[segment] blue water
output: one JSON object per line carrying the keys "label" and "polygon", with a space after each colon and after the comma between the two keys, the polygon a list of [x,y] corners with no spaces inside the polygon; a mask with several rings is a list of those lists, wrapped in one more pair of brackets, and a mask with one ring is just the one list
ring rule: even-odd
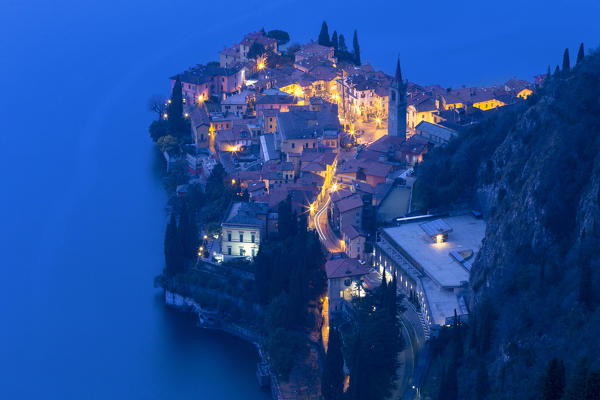
{"label": "blue water", "polygon": [[405,76],[416,82],[449,85],[496,83],[514,76],[529,78],[561,60],[563,48],[569,45],[573,53],[580,40],[597,47],[600,30],[597,20],[599,7],[590,1],[571,1],[553,6],[541,1],[465,2],[422,8],[415,2],[390,6],[388,1],[352,2],[282,1],[273,6],[266,2],[106,1],[67,0],[30,2],[3,0],[0,4],[0,258],[2,284],[0,294],[0,399],[212,399],[261,399],[269,397],[258,389],[253,375],[256,356],[253,347],[227,336],[197,330],[187,317],[166,309],[152,283],[161,269],[166,200],[156,172],[154,153],[146,131],[152,116],[146,109],[146,100],[154,93],[166,93],[169,84],[166,78],[185,67],[218,58],[215,52],[250,30],[282,28],[290,30],[292,40],[305,41],[317,35],[322,18],[326,17],[331,28],[342,29],[350,45],[353,27],[358,27],[363,59],[372,61],[375,66],[391,73],[397,53],[401,54]]}

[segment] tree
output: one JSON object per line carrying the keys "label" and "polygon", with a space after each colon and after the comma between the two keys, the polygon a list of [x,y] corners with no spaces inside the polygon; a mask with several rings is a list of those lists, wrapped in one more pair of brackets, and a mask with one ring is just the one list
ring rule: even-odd
{"label": "tree", "polygon": [[168,124],[166,120],[162,119],[159,119],[152,122],[149,128],[149,131],[150,135],[154,142],[157,142],[160,138],[165,136],[168,135]]}
{"label": "tree", "polygon": [[156,94],[152,95],[148,102],[148,110],[157,114],[157,120],[161,120],[166,109],[166,104],[167,102],[165,96]]}
{"label": "tree", "polygon": [[250,47],[247,56],[250,59],[255,59],[260,56],[263,55],[266,51],[265,47],[259,43],[258,42],[254,42]]}
{"label": "tree", "polygon": [[560,400],[563,395],[565,387],[565,369],[563,361],[557,358],[553,358],[548,364],[545,374],[542,391],[542,400]]}
{"label": "tree", "polygon": [[166,136],[159,137],[157,140],[157,144],[161,152],[173,153],[177,151],[178,149],[179,144],[178,140],[174,137],[170,135],[166,135]]}
{"label": "tree", "polygon": [[585,395],[586,387],[588,376],[588,364],[587,360],[583,359],[579,360],[572,375],[569,380],[565,390],[563,400],[578,400],[585,399]]}
{"label": "tree", "polygon": [[339,37],[339,41],[338,46],[339,52],[343,53],[347,53],[348,51],[347,44],[346,46],[345,38],[343,34],[340,34]]}
{"label": "tree", "polygon": [[584,52],[584,46],[583,42],[582,42],[579,47],[579,51],[578,49],[576,64],[578,64],[583,60],[585,55]]}
{"label": "tree", "polygon": [[291,197],[288,195],[285,200],[281,201],[278,207],[278,229],[279,237],[283,239],[288,238],[294,236],[297,232],[297,224],[295,215],[293,214]]}
{"label": "tree", "polygon": [[475,400],[484,400],[488,392],[489,388],[489,381],[486,367],[484,362],[482,360],[478,366],[475,385]]}
{"label": "tree", "polygon": [[170,102],[167,107],[167,117],[169,134],[180,139],[184,138],[190,135],[190,127],[188,121],[184,118],[183,111],[183,97],[181,80],[179,75],[177,75],[172,91]]}
{"label": "tree", "polygon": [[300,50],[300,46],[301,47],[299,43],[293,43],[288,46],[286,51],[288,56],[290,57],[294,57],[296,52]]}
{"label": "tree", "polygon": [[550,80],[552,75],[551,72],[551,68],[549,64],[548,67],[546,75],[546,81],[543,83],[547,83]]}
{"label": "tree", "polygon": [[268,32],[267,36],[271,38],[276,39],[279,46],[280,46],[284,45],[290,41],[290,37],[288,33],[282,30],[272,30]]}
{"label": "tree", "polygon": [[568,74],[570,70],[570,61],[569,52],[568,48],[566,48],[563,55],[563,60],[562,71],[564,75]]}
{"label": "tree", "polygon": [[585,395],[584,400],[600,400],[600,371],[594,371],[589,374],[587,380],[585,390]]}
{"label": "tree", "polygon": [[341,335],[338,330],[334,328],[330,333],[328,347],[323,370],[321,384],[321,391],[325,400],[341,400],[343,396],[343,391],[345,375],[343,370],[344,362],[342,351]]}
{"label": "tree", "polygon": [[328,27],[326,21],[323,21],[322,25],[321,30],[318,37],[318,44],[319,44],[323,46],[329,46],[332,44],[331,43],[328,31]]}
{"label": "tree", "polygon": [[192,216],[188,211],[187,205],[183,201],[180,217],[179,230],[185,257],[192,259],[196,257],[198,249],[198,232],[197,225]]}
{"label": "tree", "polygon": [[560,67],[557,65],[556,65],[553,76],[555,77],[559,77],[560,75]]}
{"label": "tree", "polygon": [[184,271],[183,248],[179,240],[177,230],[178,232],[175,214],[171,213],[170,221],[166,230],[164,242],[164,249],[166,269],[166,274],[169,276],[174,276]]}
{"label": "tree", "polygon": [[334,30],[331,40],[331,44],[335,51],[336,53],[338,50],[338,35],[336,30]]}
{"label": "tree", "polygon": [[355,64],[360,66],[361,64],[361,59],[359,42],[358,41],[357,30],[354,31],[353,40],[353,46],[354,62]]}

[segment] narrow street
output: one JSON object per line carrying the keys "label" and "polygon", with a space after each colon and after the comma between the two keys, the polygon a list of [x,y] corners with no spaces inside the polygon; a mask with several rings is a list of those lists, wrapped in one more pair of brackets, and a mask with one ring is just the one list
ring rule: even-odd
{"label": "narrow street", "polygon": [[327,199],[319,209],[314,213],[313,218],[313,223],[319,235],[321,241],[330,253],[343,251],[340,245],[340,239],[332,232],[327,216],[327,211],[330,200],[330,196],[328,194]]}

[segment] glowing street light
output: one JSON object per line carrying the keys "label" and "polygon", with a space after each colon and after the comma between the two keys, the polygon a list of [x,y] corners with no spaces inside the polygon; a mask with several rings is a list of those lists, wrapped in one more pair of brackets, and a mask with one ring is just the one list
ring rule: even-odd
{"label": "glowing street light", "polygon": [[208,236],[206,235],[204,235],[203,238],[205,240],[207,240]]}
{"label": "glowing street light", "polygon": [[337,191],[338,187],[337,183],[334,183],[332,186],[331,191],[333,192]]}
{"label": "glowing street light", "polygon": [[314,204],[311,204],[309,208],[310,213],[313,214],[315,210],[315,208]]}
{"label": "glowing street light", "polygon": [[232,178],[231,183],[233,185],[235,185],[236,181],[234,178]]}
{"label": "glowing street light", "polygon": [[164,113],[163,116],[164,119],[167,119],[168,118],[168,114],[166,113]]}

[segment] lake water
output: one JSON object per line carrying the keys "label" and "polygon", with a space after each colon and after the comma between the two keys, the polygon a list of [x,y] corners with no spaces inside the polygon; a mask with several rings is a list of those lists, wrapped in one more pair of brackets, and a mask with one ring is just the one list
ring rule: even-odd
{"label": "lake water", "polygon": [[304,41],[317,36],[321,21],[326,16],[332,28],[342,29],[350,45],[353,28],[359,28],[363,57],[391,74],[397,53],[402,55],[405,76],[420,83],[439,83],[446,85],[494,83],[516,75],[527,79],[560,61],[565,45],[573,49],[581,40],[596,47],[600,29],[593,19],[598,15],[598,4],[575,0],[570,7],[551,7],[541,1],[524,2],[510,1],[488,6],[473,2],[432,7],[425,16],[416,2],[389,10],[389,1],[353,2],[281,1],[272,6],[265,2],[206,2],[90,1],[80,0],[26,1],[3,0],[0,9],[0,261],[2,284],[0,295],[0,399],[266,399],[268,395],[258,389],[253,373],[257,355],[252,347],[226,335],[198,330],[191,319],[165,308],[152,280],[163,268],[162,242],[165,223],[165,196],[156,173],[154,153],[146,129],[153,116],[146,110],[146,101],[153,93],[167,93],[169,76],[193,64],[218,58],[216,52],[250,30],[283,28],[289,30],[294,40]]}

